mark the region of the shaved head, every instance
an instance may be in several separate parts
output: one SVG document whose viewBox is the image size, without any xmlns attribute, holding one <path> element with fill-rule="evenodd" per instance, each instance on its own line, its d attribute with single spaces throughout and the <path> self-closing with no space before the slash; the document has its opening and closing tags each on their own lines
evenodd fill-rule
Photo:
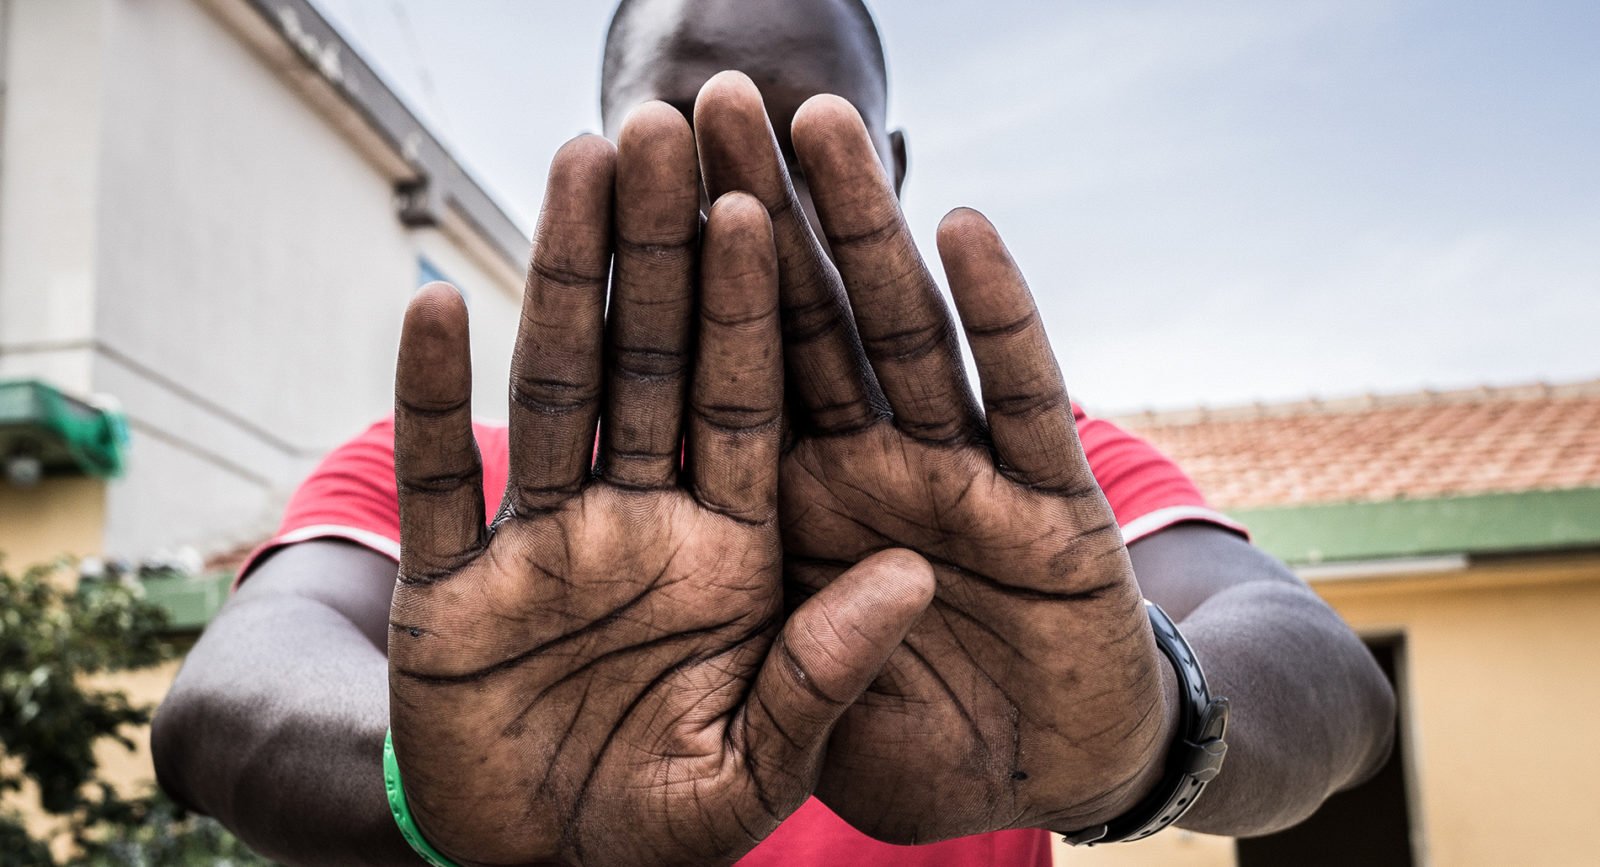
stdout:
<svg viewBox="0 0 1600 867">
<path fill-rule="evenodd" d="M 614 14 L 607 37 L 602 75 L 602 112 L 608 115 L 615 109 L 614 90 L 626 87 L 640 75 L 640 60 L 670 59 L 680 63 L 699 60 L 714 72 L 735 68 L 749 75 L 765 91 L 768 85 L 818 77 L 840 84 L 865 84 L 876 90 L 880 102 L 886 97 L 887 73 L 883 47 L 874 19 L 862 0 L 621 0 Z"/>
<path fill-rule="evenodd" d="M 887 76 L 882 43 L 870 12 L 861 0 L 622 0 L 613 17 L 606 42 L 601 87 L 602 116 L 607 135 L 615 138 L 627 113 L 644 101 L 664 100 L 692 118 L 692 105 L 701 86 L 717 72 L 733 69 L 747 74 L 761 90 L 780 146 L 793 167 L 790 124 L 800 105 L 815 94 L 832 93 L 849 100 L 860 113 L 896 186 L 904 171 L 903 140 L 886 128 Z"/>
</svg>

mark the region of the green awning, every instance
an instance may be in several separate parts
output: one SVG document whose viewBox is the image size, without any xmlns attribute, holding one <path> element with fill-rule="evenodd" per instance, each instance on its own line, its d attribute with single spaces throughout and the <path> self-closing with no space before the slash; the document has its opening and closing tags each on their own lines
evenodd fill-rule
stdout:
<svg viewBox="0 0 1600 867">
<path fill-rule="evenodd" d="M 1488 555 L 1600 549 L 1600 488 L 1580 488 L 1373 502 L 1320 504 L 1237 510 L 1228 513 L 1249 528 L 1256 544 L 1293 566 L 1453 554 Z"/>
<path fill-rule="evenodd" d="M 124 452 L 127 442 L 127 425 L 121 414 L 91 405 L 38 380 L 0 380 L 0 459 L 24 456 L 39 460 L 45 475 L 84 475 L 100 478 L 114 477 L 122 473 Z"/>
</svg>

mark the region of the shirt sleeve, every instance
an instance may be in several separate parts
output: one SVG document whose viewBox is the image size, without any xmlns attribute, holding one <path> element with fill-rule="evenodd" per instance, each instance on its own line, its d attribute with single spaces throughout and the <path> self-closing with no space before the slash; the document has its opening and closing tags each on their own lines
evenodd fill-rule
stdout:
<svg viewBox="0 0 1600 867">
<path fill-rule="evenodd" d="M 265 556 L 286 545 L 317 539 L 340 539 L 357 544 L 397 561 L 400 553 L 398 496 L 394 472 L 393 419 L 384 419 L 329 453 L 292 496 L 277 532 L 249 555 L 239 571 L 238 581 L 243 581 Z"/>
<path fill-rule="evenodd" d="M 1184 522 L 1201 522 L 1215 525 L 1248 537 L 1248 532 L 1243 525 L 1209 506 L 1199 489 L 1181 468 L 1147 441 L 1104 420 L 1091 418 L 1075 411 L 1079 436 L 1091 469 L 1114 513 L 1126 543 L 1131 543 L 1167 527 Z"/>
</svg>

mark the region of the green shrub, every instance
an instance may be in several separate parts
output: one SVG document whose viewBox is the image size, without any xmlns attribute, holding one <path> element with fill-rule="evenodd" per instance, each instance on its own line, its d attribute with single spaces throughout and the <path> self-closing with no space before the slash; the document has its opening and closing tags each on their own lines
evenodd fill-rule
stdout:
<svg viewBox="0 0 1600 867">
<path fill-rule="evenodd" d="M 109 578 L 78 581 L 65 562 L 29 568 L 18 576 L 7 571 L 0 560 L 0 798 L 21 794 L 25 780 L 34 783 L 41 808 L 53 819 L 47 831 L 32 836 L 15 810 L 0 809 L 0 862 L 9 865 L 210 865 L 267 865 L 212 820 L 187 814 L 155 790 L 127 796 L 97 778 L 96 745 L 106 740 L 134 749 L 128 730 L 148 724 L 152 708 L 130 702 L 124 692 L 87 686 L 89 676 L 144 669 L 173 658 L 164 611 L 145 601 L 138 580 L 114 574 Z M 51 844 L 71 852 L 62 863 L 51 856 Z"/>
</svg>

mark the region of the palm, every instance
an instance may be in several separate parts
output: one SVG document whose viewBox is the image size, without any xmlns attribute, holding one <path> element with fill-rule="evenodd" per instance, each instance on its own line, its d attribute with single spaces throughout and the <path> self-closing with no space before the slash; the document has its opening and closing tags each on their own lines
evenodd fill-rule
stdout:
<svg viewBox="0 0 1600 867">
<path fill-rule="evenodd" d="M 835 97 L 816 97 L 797 112 L 791 136 L 833 261 L 814 240 L 777 149 L 759 94 L 741 75 L 723 74 L 705 87 L 696 106 L 696 131 L 708 188 L 751 190 L 773 213 L 780 262 L 792 433 L 782 470 L 782 513 L 787 577 L 798 597 L 817 591 L 872 552 L 906 547 L 934 564 L 937 597 L 867 694 L 845 714 L 832 740 L 817 795 L 851 824 L 891 842 L 924 842 L 1010 827 L 1084 828 L 1139 798 L 1171 723 L 1169 689 L 1118 529 L 1083 455 L 1061 378 L 1028 289 L 992 226 L 975 212 L 954 212 L 939 229 L 940 253 L 984 389 L 980 411 L 967 384 L 953 324 L 905 224 L 870 135 L 851 106 Z"/>
<path fill-rule="evenodd" d="M 780 607 L 777 541 L 769 526 L 750 526 L 707 511 L 686 494 L 627 491 L 597 484 L 556 512 L 502 523 L 486 551 L 434 593 L 413 594 L 403 586 L 393 606 L 397 622 L 426 618 L 428 632 L 453 638 L 449 653 L 411 655 L 396 663 L 396 695 L 410 717 L 449 718 L 464 732 L 496 732 L 487 749 L 479 736 L 448 741 L 407 766 L 408 778 L 425 788 L 434 777 L 454 790 L 446 803 L 419 817 L 428 828 L 458 827 L 457 810 L 477 814 L 476 822 L 517 829 L 496 841 L 508 854 L 559 851 L 579 863 L 702 863 L 749 844 L 749 835 L 774 825 L 803 798 L 812 781 L 805 768 L 755 762 L 742 748 L 749 740 L 742 706 L 776 632 Z M 537 780 L 507 799 L 505 782 L 530 774 Z M 507 774 L 461 774 L 459 769 L 477 766 L 520 770 Z M 633 817 L 631 834 L 615 834 L 614 816 Z M 706 836 L 672 834 L 673 827 L 706 828 Z M 767 792 L 782 793 L 779 803 L 763 803 Z"/>
<path fill-rule="evenodd" d="M 659 102 L 638 109 L 624 128 L 618 150 L 592 136 L 567 145 L 552 166 L 511 372 L 509 481 L 500 514 L 487 526 L 470 407 L 471 382 L 465 306 L 449 286 L 426 287 L 408 309 L 396 377 L 395 446 L 402 546 L 389 646 L 392 739 L 407 796 L 424 837 L 450 857 L 470 863 L 607 865 L 728 863 L 753 847 L 811 795 L 827 738 L 840 713 L 866 688 L 932 595 L 927 565 L 885 557 L 843 576 L 785 618 L 776 507 L 782 384 L 775 253 L 768 216 L 750 197 L 731 197 L 712 208 L 701 239 L 692 133 L 677 111 Z"/>
<path fill-rule="evenodd" d="M 909 439 L 884 422 L 852 436 L 802 440 L 785 459 L 782 482 L 787 578 L 809 593 L 826 586 L 842 569 L 889 545 L 913 549 L 934 564 L 939 594 L 866 694 L 846 712 L 834 733 L 818 795 L 854 823 L 882 838 L 906 842 L 939 840 L 983 829 L 1069 825 L 1124 771 L 1093 759 L 1126 747 L 1119 740 L 1137 730 L 1155 698 L 1147 685 L 1157 682 L 1140 645 L 1107 631 L 1142 625 L 1139 597 L 1108 507 L 1021 485 L 996 470 L 990 450 L 973 445 L 941 446 Z M 890 746 L 919 744 L 911 753 Z"/>
</svg>

